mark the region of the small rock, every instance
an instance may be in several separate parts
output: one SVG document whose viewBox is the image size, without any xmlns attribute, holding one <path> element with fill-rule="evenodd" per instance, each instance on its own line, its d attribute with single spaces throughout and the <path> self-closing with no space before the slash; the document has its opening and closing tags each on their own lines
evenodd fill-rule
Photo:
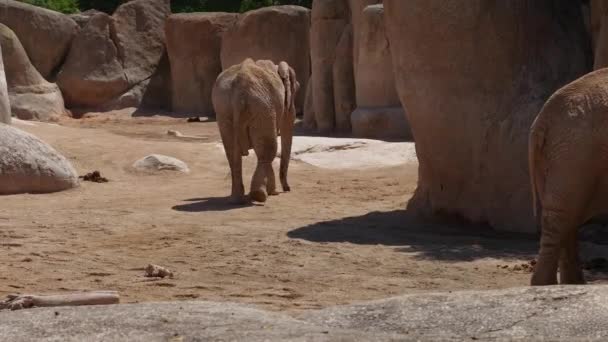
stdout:
<svg viewBox="0 0 608 342">
<path fill-rule="evenodd" d="M 185 173 L 189 173 L 190 171 L 186 163 L 182 161 L 172 157 L 156 154 L 152 154 L 141 159 L 135 162 L 133 165 L 134 168 L 141 171 L 154 171 L 154 172 L 163 170 L 176 171 Z"/>
<path fill-rule="evenodd" d="M 173 278 L 173 272 L 164 267 L 152 264 L 149 264 L 145 269 L 145 276 L 148 277 L 157 277 L 164 278 L 166 277 Z"/>
</svg>

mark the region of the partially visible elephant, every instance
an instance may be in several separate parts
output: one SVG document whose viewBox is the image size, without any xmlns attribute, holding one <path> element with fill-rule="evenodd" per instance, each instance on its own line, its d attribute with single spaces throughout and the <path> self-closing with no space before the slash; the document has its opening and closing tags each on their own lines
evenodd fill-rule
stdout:
<svg viewBox="0 0 608 342">
<path fill-rule="evenodd" d="M 228 68 L 218 76 L 212 92 L 212 100 L 222 140 L 231 171 L 232 180 L 231 203 L 246 203 L 242 175 L 242 156 L 247 156 L 249 149 L 253 148 L 258 158 L 258 163 L 251 182 L 250 199 L 254 201 L 265 202 L 268 195 L 277 195 L 275 175 L 272 163 L 277 154 L 277 136 L 281 135 L 281 147 L 280 180 L 283 191 L 290 191 L 287 176 L 292 144 L 294 123 L 296 114 L 295 105 L 296 94 L 299 88 L 294 69 L 285 62 L 280 62 L 277 66 L 273 61 L 248 59 L 241 63 Z"/>
<path fill-rule="evenodd" d="M 535 120 L 531 128 L 529 139 L 529 160 L 535 216 L 540 220 L 541 230 L 541 238 L 539 256 L 531 281 L 531 285 L 549 285 L 557 283 L 557 272 L 559 263 L 560 284 L 583 284 L 584 279 L 578 255 L 577 228 L 590 219 L 608 213 L 608 69 L 602 69 L 586 75 L 563 87 L 550 97 Z"/>
</svg>

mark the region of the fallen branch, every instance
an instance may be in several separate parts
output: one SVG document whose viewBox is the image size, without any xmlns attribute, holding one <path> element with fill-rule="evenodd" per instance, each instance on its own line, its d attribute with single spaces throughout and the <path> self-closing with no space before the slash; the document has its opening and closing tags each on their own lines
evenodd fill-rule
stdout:
<svg viewBox="0 0 608 342">
<path fill-rule="evenodd" d="M 8 295 L 6 300 L 0 301 L 0 310 L 15 310 L 38 307 L 80 306 L 83 305 L 100 305 L 119 304 L 119 296 L 117 292 L 113 291 L 101 292 L 103 291 L 97 291 L 95 292 L 54 295 Z"/>
</svg>

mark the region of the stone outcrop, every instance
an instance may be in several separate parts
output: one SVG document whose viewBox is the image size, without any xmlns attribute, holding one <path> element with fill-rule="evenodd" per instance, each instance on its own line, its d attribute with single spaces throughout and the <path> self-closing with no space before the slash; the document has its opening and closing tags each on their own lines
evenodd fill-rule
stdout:
<svg viewBox="0 0 608 342">
<path fill-rule="evenodd" d="M 34 67 L 38 70 L 43 77 L 50 79 L 60 66 L 69 50 L 72 41 L 78 30 L 78 25 L 69 17 L 63 14 L 17 1 L 11 0 L 2 0 L 0 4 L 0 22 L 13 30 L 21 42 Z"/>
<path fill-rule="evenodd" d="M 182 161 L 175 158 L 163 155 L 156 154 L 152 154 L 138 160 L 133 164 L 133 168 L 140 171 L 150 172 L 167 171 L 175 171 L 185 173 L 189 173 L 190 171 L 186 163 Z"/>
<path fill-rule="evenodd" d="M 85 11 L 69 15 L 69 17 L 77 23 L 80 28 L 83 28 L 93 16 L 103 12 L 94 9 L 90 9 L 90 10 Z"/>
<path fill-rule="evenodd" d="M 352 113 L 350 117 L 352 128 L 352 133 L 354 137 L 377 139 L 402 139 L 411 140 L 412 138 L 405 112 L 399 105 L 395 107 L 359 107 Z"/>
<path fill-rule="evenodd" d="M 336 122 L 334 92 L 333 66 L 336 61 L 336 48 L 341 40 L 342 34 L 350 21 L 348 4 L 346 0 L 317 0 L 313 2 L 311 32 L 311 51 L 312 75 L 312 98 L 317 130 L 322 133 L 334 131 Z"/>
<path fill-rule="evenodd" d="M 0 312 L 0 339 L 21 342 L 36 340 L 54 340 L 101 341 L 126 340 L 138 342 L 174 340 L 275 341 L 293 340 L 312 341 L 589 341 L 605 341 L 608 337 L 607 319 L 608 287 L 596 286 L 532 287 L 486 291 L 464 291 L 408 295 L 393 298 L 305 312 L 297 315 L 265 311 L 241 304 L 192 301 L 77 307 L 47 308 Z"/>
<path fill-rule="evenodd" d="M 527 158 L 527 147 L 529 127 L 547 98 L 560 87 L 577 78 L 591 69 L 585 47 L 585 30 L 579 4 L 568 0 L 508 1 L 469 0 L 466 6 L 447 0 L 384 0 L 386 26 L 392 55 L 396 86 L 401 102 L 405 105 L 415 141 L 419 163 L 418 188 L 407 206 L 410 210 L 423 214 L 454 214 L 475 222 L 486 222 L 500 230 L 536 232 L 532 210 Z"/>
<path fill-rule="evenodd" d="M 211 92 L 216 79 L 222 70 L 221 56 L 222 36 L 227 29 L 233 26 L 236 22 L 239 14 L 223 13 L 190 13 L 186 14 L 174 14 L 169 17 L 166 24 L 166 31 L 167 49 L 171 67 L 172 111 L 185 112 L 206 115 L 213 114 L 214 110 L 211 100 Z"/>
<path fill-rule="evenodd" d="M 136 106 L 141 100 L 150 79 L 155 73 L 165 51 L 164 23 L 170 12 L 169 0 L 134 0 L 121 5 L 112 16 L 102 13 L 94 14 L 73 41 L 70 51 L 58 77 L 58 83 L 64 94 L 67 104 L 71 107 L 113 109 L 107 107 L 122 106 L 126 103 Z M 130 91 L 129 101 L 120 100 L 121 96 Z"/>
<path fill-rule="evenodd" d="M 0 194 L 37 193 L 47 193 L 65 190 L 78 186 L 78 175 L 68 160 L 49 145 L 30 134 L 8 125 L 0 124 Z"/>
<path fill-rule="evenodd" d="M 384 22 L 384 8 L 382 4 L 368 6 L 358 15 L 359 31 L 356 71 L 356 97 L 357 109 L 350 117 L 353 135 L 357 137 L 376 138 L 411 138 L 411 132 L 396 90 L 390 46 L 386 34 Z"/>
<path fill-rule="evenodd" d="M 296 97 L 296 108 L 298 112 L 302 112 L 305 96 L 305 90 L 307 86 L 310 74 L 310 30 L 310 9 L 298 6 L 271 6 L 248 12 L 241 15 L 235 25 L 226 32 L 222 45 L 221 57 L 223 69 L 242 62 L 247 58 L 251 58 L 255 60 L 266 59 L 272 60 L 277 64 L 281 61 L 285 61 L 295 70 L 297 79 L 300 84 L 300 90 Z"/>
<path fill-rule="evenodd" d="M 12 118 L 8 92 L 8 86 L 6 80 L 6 74 L 1 51 L 2 49 L 0 44 L 0 123 L 7 124 L 11 124 Z"/>
<path fill-rule="evenodd" d="M 355 94 L 355 80 L 353 66 L 353 36 L 352 25 L 348 24 L 344 29 L 335 51 L 335 60 L 332 71 L 335 118 L 335 127 L 338 132 L 351 132 L 351 127 L 350 117 L 352 112 L 356 107 Z"/>
<path fill-rule="evenodd" d="M 2 56 L 6 78 L 12 115 L 24 120 L 35 120 L 46 121 L 66 114 L 62 95 L 56 84 L 47 82 L 31 63 L 19 39 L 11 29 L 0 23 L 0 44 L 2 48 Z"/>
<path fill-rule="evenodd" d="M 590 0 L 590 21 L 592 41 L 592 45 L 594 53 L 594 70 L 602 68 L 608 67 L 608 2 L 601 0 Z"/>
</svg>

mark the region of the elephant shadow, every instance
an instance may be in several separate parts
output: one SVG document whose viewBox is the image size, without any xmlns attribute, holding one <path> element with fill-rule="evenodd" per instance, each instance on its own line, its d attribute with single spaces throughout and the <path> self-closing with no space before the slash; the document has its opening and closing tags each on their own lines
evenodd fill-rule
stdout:
<svg viewBox="0 0 608 342">
<path fill-rule="evenodd" d="M 188 199 L 184 201 L 189 203 L 173 206 L 172 209 L 176 211 L 185 212 L 214 212 L 235 210 L 255 206 L 259 206 L 259 204 L 250 203 L 240 204 L 236 204 L 230 203 L 230 197 L 209 197 L 205 198 L 198 198 Z"/>
<path fill-rule="evenodd" d="M 405 210 L 398 210 L 387 212 L 373 212 L 362 216 L 352 217 L 317 223 L 290 231 L 287 237 L 315 242 L 341 243 L 345 242 L 363 245 L 381 245 L 394 247 L 397 252 L 415 253 L 417 259 L 426 260 L 461 261 L 471 261 L 485 258 L 522 259 L 533 259 L 538 250 L 538 243 L 533 235 L 517 233 L 507 233 L 494 231 L 488 226 L 467 224 L 451 220 L 432 221 L 419 219 Z"/>
</svg>

